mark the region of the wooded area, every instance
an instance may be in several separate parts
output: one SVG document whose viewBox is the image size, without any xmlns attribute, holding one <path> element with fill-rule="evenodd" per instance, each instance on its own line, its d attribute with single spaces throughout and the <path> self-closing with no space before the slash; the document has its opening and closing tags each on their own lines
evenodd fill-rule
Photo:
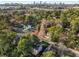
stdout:
<svg viewBox="0 0 79 59">
<path fill-rule="evenodd" d="M 24 7 L 28 5 L 23 6 L 21 5 L 17 5 L 21 7 L 17 8 L 16 6 L 16 9 L 0 9 L 0 56 L 3 57 L 1 56 L 16 57 L 79 57 L 79 10 L 78 8 L 74 9 L 75 8 L 69 8 L 59 9 L 51 8 L 51 11 L 50 8 L 44 9 L 40 4 L 40 8 L 38 8 L 39 4 L 37 7 L 37 8 L 33 6 L 33 9 L 32 6 L 30 5 L 31 7 L 28 8 Z"/>
</svg>

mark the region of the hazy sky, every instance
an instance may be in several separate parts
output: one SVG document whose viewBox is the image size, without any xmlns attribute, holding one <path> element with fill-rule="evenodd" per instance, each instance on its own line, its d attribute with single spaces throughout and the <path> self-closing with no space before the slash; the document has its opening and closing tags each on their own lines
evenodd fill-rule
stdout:
<svg viewBox="0 0 79 59">
<path fill-rule="evenodd" d="M 79 0 L 0 0 L 1 1 L 79 1 Z"/>
<path fill-rule="evenodd" d="M 58 2 L 71 3 L 79 3 L 79 0 L 0 0 L 0 3 L 6 3 L 10 2 L 15 3 L 32 3 L 34 1 L 39 2 L 37 1 L 41 1 L 45 2 L 45 1 L 49 2 L 54 1 L 52 2 L 57 2 L 58 4 Z"/>
</svg>

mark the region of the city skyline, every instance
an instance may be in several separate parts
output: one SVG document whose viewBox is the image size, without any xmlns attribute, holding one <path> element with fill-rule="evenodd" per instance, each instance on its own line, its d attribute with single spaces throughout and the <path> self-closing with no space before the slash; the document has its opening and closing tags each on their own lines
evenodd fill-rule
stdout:
<svg viewBox="0 0 79 59">
<path fill-rule="evenodd" d="M 25 0 L 0 0 L 0 4 L 9 3 L 19 3 L 30 4 L 34 3 L 34 1 L 37 3 L 40 3 L 38 2 L 42 1 L 42 3 L 49 3 L 54 4 L 55 3 L 59 3 L 72 4 L 79 4 L 79 0 L 65 0 L 67 1 L 63 0 L 30 0 L 29 1 Z"/>
</svg>

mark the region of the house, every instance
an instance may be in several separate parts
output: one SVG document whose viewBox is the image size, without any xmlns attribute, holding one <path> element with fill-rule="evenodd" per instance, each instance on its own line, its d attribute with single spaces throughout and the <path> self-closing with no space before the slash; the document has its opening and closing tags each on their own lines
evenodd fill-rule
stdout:
<svg viewBox="0 0 79 59">
<path fill-rule="evenodd" d="M 43 49 L 43 45 L 37 45 L 36 48 L 33 49 L 33 54 L 36 55 L 40 53 Z"/>
<path fill-rule="evenodd" d="M 37 45 L 36 43 L 34 49 L 33 47 L 33 52 L 31 52 L 35 55 L 42 54 L 42 53 L 48 46 L 48 44 L 42 41 L 43 42 L 39 42 Z"/>
</svg>

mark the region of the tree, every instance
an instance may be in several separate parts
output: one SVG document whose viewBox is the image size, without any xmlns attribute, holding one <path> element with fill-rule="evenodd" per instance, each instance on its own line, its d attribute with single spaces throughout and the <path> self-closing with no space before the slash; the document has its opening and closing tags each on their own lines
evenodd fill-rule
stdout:
<svg viewBox="0 0 79 59">
<path fill-rule="evenodd" d="M 62 25 L 64 28 L 68 28 L 70 26 L 70 22 L 69 24 L 66 14 L 67 13 L 61 13 L 60 17 L 61 23 L 62 21 Z"/>
<path fill-rule="evenodd" d="M 18 55 L 19 56 L 33 56 L 32 53 L 34 47 L 38 42 L 38 38 L 36 36 L 32 36 L 29 34 L 21 38 L 19 42 L 17 47 Z"/>
<path fill-rule="evenodd" d="M 79 29 L 79 24 L 78 19 L 73 19 L 75 20 L 72 20 L 70 24 L 71 24 L 71 33 L 72 31 L 75 35 L 78 31 Z"/>
<path fill-rule="evenodd" d="M 51 51 L 45 51 L 44 53 L 43 51 L 42 57 L 54 57 L 55 56 L 55 52 Z"/>
<path fill-rule="evenodd" d="M 17 47 L 18 55 L 19 56 L 29 56 L 29 54 L 30 56 L 29 51 L 31 52 L 30 48 L 31 50 L 31 48 L 29 44 L 30 42 L 29 43 L 30 37 L 29 35 L 22 37 L 18 43 Z"/>
<path fill-rule="evenodd" d="M 16 33 L 12 32 L 4 33 L 6 32 L 1 32 L 0 35 L 0 55 L 3 56 L 12 56 L 12 52 L 14 47 L 12 43 L 14 36 L 15 38 Z"/>
<path fill-rule="evenodd" d="M 63 28 L 59 26 L 53 26 L 49 28 L 48 27 L 48 31 L 51 35 L 51 39 L 52 41 L 59 42 L 59 38 L 61 33 L 63 32 Z"/>
</svg>

